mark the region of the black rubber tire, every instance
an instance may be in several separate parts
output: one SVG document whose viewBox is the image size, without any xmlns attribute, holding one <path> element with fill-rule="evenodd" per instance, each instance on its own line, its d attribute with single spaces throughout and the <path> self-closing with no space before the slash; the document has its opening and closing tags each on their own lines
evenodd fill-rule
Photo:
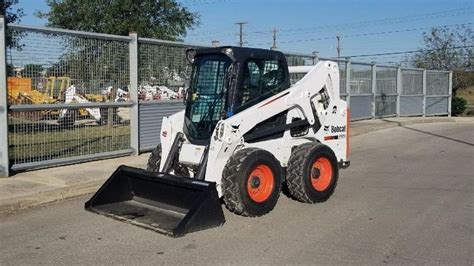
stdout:
<svg viewBox="0 0 474 266">
<path fill-rule="evenodd" d="M 159 172 L 161 160 L 162 158 L 161 154 L 162 152 L 161 144 L 158 144 L 152 152 L 149 157 L 147 165 L 147 171 L 150 172 L 155 173 Z M 178 176 L 187 177 L 189 177 L 189 172 L 187 168 L 181 165 L 179 165 L 174 167 L 174 174 Z"/>
<path fill-rule="evenodd" d="M 161 161 L 161 153 L 162 147 L 161 149 L 161 144 L 158 144 L 152 152 L 149 157 L 147 165 L 147 171 L 150 172 L 154 173 L 159 172 L 160 165 Z"/>
<path fill-rule="evenodd" d="M 292 152 L 288 162 L 286 182 L 290 193 L 293 198 L 301 202 L 310 203 L 325 202 L 334 192 L 337 184 L 338 176 L 338 166 L 336 157 L 333 151 L 328 147 L 319 143 L 306 143 L 296 147 Z M 311 172 L 313 162 L 321 157 L 324 157 L 328 159 L 332 167 L 332 177 L 329 186 L 323 191 L 318 191 L 314 189 L 311 183 Z"/>
<path fill-rule="evenodd" d="M 244 216 L 261 216 L 271 211 L 275 206 L 278 200 L 281 190 L 283 173 L 279 162 L 270 152 L 256 148 L 246 148 L 235 152 L 227 162 L 223 172 L 222 185 L 223 199 L 227 208 L 234 213 Z M 250 174 L 255 167 L 261 164 L 268 166 L 272 172 L 274 179 L 274 187 L 268 199 L 262 202 L 257 202 L 251 199 L 247 191 L 247 183 Z"/>
</svg>

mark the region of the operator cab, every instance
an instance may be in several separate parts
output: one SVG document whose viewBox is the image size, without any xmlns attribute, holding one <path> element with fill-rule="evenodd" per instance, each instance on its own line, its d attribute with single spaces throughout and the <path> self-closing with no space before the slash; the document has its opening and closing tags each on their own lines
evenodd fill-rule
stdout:
<svg viewBox="0 0 474 266">
<path fill-rule="evenodd" d="M 187 59 L 192 65 L 192 71 L 190 85 L 187 91 L 184 131 L 190 142 L 203 145 L 208 143 L 218 121 L 224 119 L 244 110 L 290 87 L 290 83 L 287 62 L 282 52 L 260 49 L 236 47 L 219 47 L 217 48 L 189 49 L 186 54 Z"/>
</svg>

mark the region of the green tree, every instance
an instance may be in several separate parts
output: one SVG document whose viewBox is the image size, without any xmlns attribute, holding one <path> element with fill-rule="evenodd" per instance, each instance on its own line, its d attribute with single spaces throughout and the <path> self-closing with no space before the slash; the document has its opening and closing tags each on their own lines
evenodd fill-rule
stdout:
<svg viewBox="0 0 474 266">
<path fill-rule="evenodd" d="M 18 0 L 2 0 L 0 3 L 0 16 L 4 16 L 6 24 L 12 23 L 16 23 L 20 22 L 21 18 L 24 14 L 22 9 L 15 9 L 14 7 L 18 2 Z M 21 35 L 13 31 L 7 29 L 6 34 L 6 44 L 8 48 L 21 48 L 19 41 Z"/>
<path fill-rule="evenodd" d="M 472 27 L 468 26 L 460 26 L 453 29 L 446 27 L 440 27 L 434 28 L 429 32 L 423 32 L 423 38 L 424 48 L 412 57 L 413 64 L 417 67 L 429 69 L 442 70 L 448 70 L 453 71 L 453 91 L 470 86 L 474 85 L 472 75 L 474 68 L 474 33 Z"/>
<path fill-rule="evenodd" d="M 50 12 L 40 12 L 36 14 L 42 18 L 47 18 L 49 26 L 74 30 L 89 31 L 120 35 L 128 35 L 129 32 L 137 32 L 140 37 L 157 38 L 169 40 L 177 40 L 185 36 L 187 30 L 195 26 L 199 23 L 199 15 L 190 11 L 175 0 L 92 0 L 45 0 L 50 8 Z"/>
<path fill-rule="evenodd" d="M 40 77 L 42 76 L 43 66 L 38 64 L 26 64 L 21 71 L 21 76 L 24 77 L 34 77 L 32 78 Z"/>
</svg>

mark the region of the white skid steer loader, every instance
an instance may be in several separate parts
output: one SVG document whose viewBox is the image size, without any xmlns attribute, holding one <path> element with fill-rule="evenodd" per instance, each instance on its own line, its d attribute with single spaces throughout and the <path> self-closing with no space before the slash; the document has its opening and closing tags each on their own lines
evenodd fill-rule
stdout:
<svg viewBox="0 0 474 266">
<path fill-rule="evenodd" d="M 261 216 L 272 210 L 276 204 L 283 185 L 287 186 L 289 192 L 294 199 L 308 203 L 322 202 L 328 199 L 335 190 L 338 177 L 338 170 L 349 166 L 349 111 L 345 101 L 340 99 L 338 64 L 330 61 L 322 61 L 313 66 L 288 67 L 285 57 L 281 52 L 268 50 L 236 47 L 219 47 L 219 48 L 189 49 L 185 55 L 193 67 L 189 88 L 185 94 L 185 110 L 162 119 L 161 142 L 152 153 L 149 159 L 147 171 L 121 165 L 116 171 L 85 205 L 87 210 L 173 236 L 180 236 L 187 233 L 221 225 L 225 221 L 220 200 L 234 213 L 246 216 Z M 304 77 L 290 87 L 290 73 L 307 73 Z"/>
</svg>

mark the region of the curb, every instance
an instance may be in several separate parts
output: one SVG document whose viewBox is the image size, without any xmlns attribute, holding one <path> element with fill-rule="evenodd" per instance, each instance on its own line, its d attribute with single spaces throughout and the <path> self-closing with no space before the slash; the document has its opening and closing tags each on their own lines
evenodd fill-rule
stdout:
<svg viewBox="0 0 474 266">
<path fill-rule="evenodd" d="M 10 214 L 28 208 L 40 206 L 75 197 L 86 195 L 94 192 L 103 184 L 104 180 L 98 180 L 94 181 L 86 182 L 71 186 L 58 188 L 53 188 L 49 190 L 43 191 L 38 192 L 38 193 L 25 196 L 16 197 L 2 201 L 0 205 L 0 214 Z"/>
<path fill-rule="evenodd" d="M 438 117 L 434 118 L 426 117 L 415 120 L 407 121 L 397 121 L 391 120 L 392 118 L 381 119 L 365 120 L 361 120 L 356 122 L 367 123 L 367 125 L 359 127 L 351 127 L 351 132 L 350 137 L 353 137 L 373 132 L 380 130 L 392 128 L 396 127 L 400 127 L 415 124 L 434 123 L 457 122 L 474 122 L 474 118 L 467 121 L 463 121 L 466 119 L 459 120 L 453 117 L 448 117 L 442 118 Z M 373 123 L 378 122 L 380 123 Z"/>
<path fill-rule="evenodd" d="M 80 183 L 65 187 L 54 188 L 25 196 L 14 197 L 9 199 L 3 200 L 0 204 L 0 214 L 10 214 L 25 209 L 55 202 L 75 197 L 83 196 L 95 192 L 103 184 L 106 179 L 101 180 L 97 180 Z M 424 118 L 408 121 L 394 121 L 389 118 L 385 119 L 367 120 L 356 121 L 363 125 L 351 127 L 351 132 L 350 137 L 353 137 L 381 130 L 391 128 L 415 124 L 452 122 L 469 123 L 474 123 L 474 118 L 456 117 L 447 117 L 443 118 L 437 117 L 435 118 Z"/>
</svg>

